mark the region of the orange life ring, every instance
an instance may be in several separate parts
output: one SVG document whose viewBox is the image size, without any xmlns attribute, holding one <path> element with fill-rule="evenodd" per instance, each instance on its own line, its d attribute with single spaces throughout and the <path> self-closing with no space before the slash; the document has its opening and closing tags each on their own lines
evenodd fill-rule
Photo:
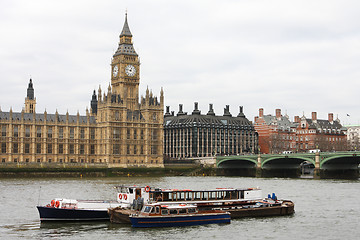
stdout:
<svg viewBox="0 0 360 240">
<path fill-rule="evenodd" d="M 127 196 L 128 195 L 124 194 L 124 200 L 127 200 Z"/>
<path fill-rule="evenodd" d="M 58 208 L 60 206 L 60 202 L 58 201 L 55 202 L 55 207 Z"/>
<path fill-rule="evenodd" d="M 51 207 L 54 207 L 55 205 L 55 200 L 52 200 L 51 203 Z"/>
<path fill-rule="evenodd" d="M 145 189 L 146 192 L 149 192 L 150 191 L 150 187 L 148 186 L 146 186 Z"/>
<path fill-rule="evenodd" d="M 119 197 L 120 201 L 122 198 L 122 194 L 120 192 Z"/>
</svg>

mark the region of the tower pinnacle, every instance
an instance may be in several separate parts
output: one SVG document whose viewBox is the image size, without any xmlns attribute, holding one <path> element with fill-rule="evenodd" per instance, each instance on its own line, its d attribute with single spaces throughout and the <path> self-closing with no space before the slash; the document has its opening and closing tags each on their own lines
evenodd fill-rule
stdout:
<svg viewBox="0 0 360 240">
<path fill-rule="evenodd" d="M 127 17 L 127 13 L 126 11 L 125 17 L 125 21 L 122 31 L 120 35 L 120 39 L 122 36 L 127 36 L 132 37 L 132 35 L 130 29 L 128 25 Z"/>
</svg>

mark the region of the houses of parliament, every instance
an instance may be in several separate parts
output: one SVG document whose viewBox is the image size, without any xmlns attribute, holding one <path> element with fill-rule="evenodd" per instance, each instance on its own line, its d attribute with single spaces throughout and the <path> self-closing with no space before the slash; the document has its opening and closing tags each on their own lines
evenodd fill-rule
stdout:
<svg viewBox="0 0 360 240">
<path fill-rule="evenodd" d="M 134 49 L 132 39 L 132 35 L 125 15 L 125 22 L 121 33 L 118 47 L 112 58 L 111 65 L 111 83 L 106 92 L 100 88 L 96 91 L 94 90 L 90 104 L 90 110 L 86 110 L 86 116 L 63 114 L 56 113 L 36 113 L 36 100 L 34 92 L 34 84 L 31 79 L 28 85 L 25 106 L 21 112 L 13 112 L 11 108 L 8 113 L 0 110 L 0 163 L 104 163 L 111 167 L 163 167 L 163 125 L 164 93 L 162 88 L 158 99 L 152 92 L 147 89 L 145 95 L 139 98 L 140 70 L 140 63 L 138 55 Z"/>
</svg>

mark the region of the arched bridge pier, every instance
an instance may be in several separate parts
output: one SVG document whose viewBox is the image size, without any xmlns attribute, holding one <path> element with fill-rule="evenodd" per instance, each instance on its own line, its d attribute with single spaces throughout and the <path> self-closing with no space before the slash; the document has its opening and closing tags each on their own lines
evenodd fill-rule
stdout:
<svg viewBox="0 0 360 240">
<path fill-rule="evenodd" d="M 316 153 L 303 153 L 281 154 L 245 155 L 219 156 L 216 159 L 216 166 L 221 173 L 225 175 L 245 176 L 268 177 L 300 177 L 303 172 L 302 171 L 301 166 L 307 166 L 314 177 L 323 179 L 328 178 L 353 179 L 359 178 L 360 152 L 320 152 Z"/>
</svg>

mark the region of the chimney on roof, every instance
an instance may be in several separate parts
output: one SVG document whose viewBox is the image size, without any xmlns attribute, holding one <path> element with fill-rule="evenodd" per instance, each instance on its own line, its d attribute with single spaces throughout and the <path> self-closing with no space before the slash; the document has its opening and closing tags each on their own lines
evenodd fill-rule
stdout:
<svg viewBox="0 0 360 240">
<path fill-rule="evenodd" d="M 213 108 L 213 104 L 209 104 L 209 110 L 207 114 L 208 115 L 216 116 L 215 115 Z"/>
<path fill-rule="evenodd" d="M 230 116 L 231 117 L 232 116 L 229 110 L 229 105 L 225 105 L 227 106 L 224 108 L 224 115 L 222 116 Z"/>
<path fill-rule="evenodd" d="M 198 108 L 198 102 L 195 102 L 194 105 L 194 109 L 192 113 L 194 115 L 195 114 L 200 115 L 201 113 L 201 112 Z"/>
<path fill-rule="evenodd" d="M 244 113 L 243 112 L 243 106 L 239 106 L 239 115 L 238 113 L 237 117 L 245 117 Z"/>
<path fill-rule="evenodd" d="M 281 117 L 281 109 L 276 109 L 276 118 L 280 119 Z"/>
<path fill-rule="evenodd" d="M 294 118 L 294 122 L 300 123 L 300 117 L 299 116 L 295 116 Z"/>
<path fill-rule="evenodd" d="M 177 115 L 177 116 L 184 115 L 183 108 L 183 104 L 179 104 L 179 111 Z"/>
<path fill-rule="evenodd" d="M 166 106 L 166 110 L 165 117 L 170 116 L 171 116 L 170 111 L 170 106 Z"/>
<path fill-rule="evenodd" d="M 259 110 L 259 116 L 261 119 L 264 115 L 264 110 L 265 109 L 261 108 Z"/>
<path fill-rule="evenodd" d="M 329 113 L 328 116 L 328 120 L 332 125 L 333 121 L 333 113 Z"/>
<path fill-rule="evenodd" d="M 257 123 L 257 121 L 259 117 L 257 116 L 255 116 L 254 119 L 254 123 Z"/>
<path fill-rule="evenodd" d="M 317 112 L 312 112 L 312 121 L 317 121 Z"/>
</svg>

